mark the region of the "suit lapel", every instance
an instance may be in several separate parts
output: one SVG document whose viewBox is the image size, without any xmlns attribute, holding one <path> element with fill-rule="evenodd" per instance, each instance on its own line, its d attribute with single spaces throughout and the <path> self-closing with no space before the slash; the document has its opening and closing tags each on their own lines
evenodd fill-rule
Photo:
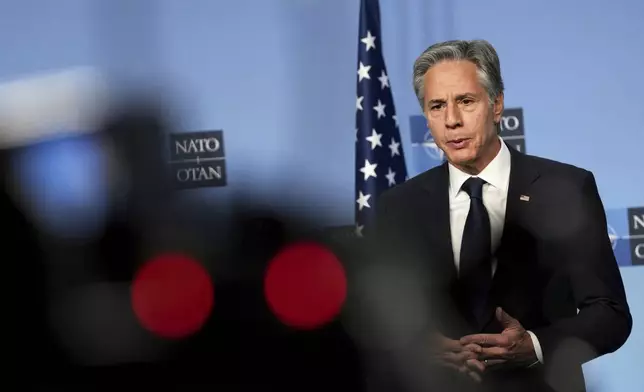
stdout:
<svg viewBox="0 0 644 392">
<path fill-rule="evenodd" d="M 423 184 L 423 188 L 428 198 L 429 203 L 422 203 L 429 209 L 425 213 L 419 214 L 423 227 L 423 232 L 429 235 L 428 242 L 432 247 L 430 251 L 435 258 L 435 263 L 446 283 L 452 282 L 457 276 L 451 237 L 450 218 L 449 191 L 449 175 L 447 163 L 442 164 L 434 177 L 426 179 Z"/>
<path fill-rule="evenodd" d="M 506 264 L 513 262 L 512 257 L 507 256 L 513 254 L 512 250 L 521 247 L 520 236 L 522 224 L 524 220 L 526 207 L 530 200 L 532 184 L 539 178 L 540 174 L 523 154 L 508 145 L 511 155 L 511 168 L 503 232 L 500 245 L 495 255 L 498 263 L 496 273 L 492 285 L 492 290 L 486 311 L 490 316 L 484 326 L 495 320 L 494 315 L 494 310 L 500 296 L 504 295 L 500 290 L 507 284 L 504 280 Z"/>
<path fill-rule="evenodd" d="M 511 155 L 511 168 L 509 186 L 507 198 L 504 228 L 502 238 L 502 243 L 512 230 L 521 220 L 524 208 L 523 207 L 529 202 L 531 185 L 538 179 L 539 173 L 534 166 L 531 166 L 524 155 L 508 145 Z"/>
</svg>

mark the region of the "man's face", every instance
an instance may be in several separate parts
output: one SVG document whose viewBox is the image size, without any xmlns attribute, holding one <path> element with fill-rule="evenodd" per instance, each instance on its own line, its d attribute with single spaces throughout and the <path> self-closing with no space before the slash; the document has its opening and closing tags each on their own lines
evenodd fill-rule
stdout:
<svg viewBox="0 0 644 392">
<path fill-rule="evenodd" d="M 424 76 L 425 100 L 424 112 L 435 143 L 443 150 L 449 162 L 456 166 L 469 171 L 479 172 L 495 157 L 499 146 L 495 123 L 500 121 L 503 108 L 503 95 L 499 96 L 492 108 L 489 104 L 487 93 L 479 81 L 476 65 L 468 61 L 444 61 L 431 68 Z"/>
</svg>

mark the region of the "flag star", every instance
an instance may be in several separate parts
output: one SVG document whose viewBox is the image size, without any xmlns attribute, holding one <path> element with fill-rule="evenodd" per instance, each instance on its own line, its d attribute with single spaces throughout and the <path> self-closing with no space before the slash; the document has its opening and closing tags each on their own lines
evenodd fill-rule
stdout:
<svg viewBox="0 0 644 392">
<path fill-rule="evenodd" d="M 388 145 L 388 146 L 391 151 L 391 156 L 393 157 L 396 155 L 400 155 L 399 146 L 400 148 L 400 143 L 396 142 L 394 138 L 391 139 L 391 144 Z"/>
<path fill-rule="evenodd" d="M 364 225 L 361 225 L 357 224 L 355 230 L 355 234 L 359 237 L 363 237 L 363 233 Z"/>
<path fill-rule="evenodd" d="M 372 133 L 371 136 L 366 137 L 365 139 L 371 143 L 371 148 L 373 151 L 376 147 L 377 146 L 381 146 L 382 148 L 381 137 L 382 139 L 382 134 L 377 133 L 375 129 L 372 129 Z"/>
<path fill-rule="evenodd" d="M 367 208 L 371 208 L 368 201 L 371 196 L 370 194 L 364 195 L 361 190 L 360 192 L 359 190 L 359 196 L 357 200 L 356 201 L 359 207 L 359 211 L 366 207 Z"/>
<path fill-rule="evenodd" d="M 388 172 L 386 175 L 386 177 L 388 181 L 388 185 L 391 186 L 395 185 L 396 184 L 395 177 L 396 173 L 392 171 L 391 167 L 390 167 Z"/>
<path fill-rule="evenodd" d="M 373 108 L 377 113 L 377 118 L 379 119 L 386 116 L 385 111 L 386 104 L 385 106 L 379 99 L 378 101 L 378 105 L 374 106 Z"/>
<path fill-rule="evenodd" d="M 376 37 L 371 35 L 370 31 L 367 31 L 367 36 L 361 39 L 361 42 L 365 44 L 366 46 L 366 51 L 368 52 L 370 48 L 376 49 L 375 43 Z"/>
<path fill-rule="evenodd" d="M 362 103 L 363 99 L 364 101 L 364 96 L 358 96 L 356 102 L 356 109 L 359 110 L 363 110 Z"/>
<path fill-rule="evenodd" d="M 400 127 L 399 126 L 398 119 L 397 120 L 397 115 L 394 114 L 392 117 L 395 123 L 396 128 Z"/>
<path fill-rule="evenodd" d="M 371 66 L 365 66 L 361 61 L 359 64 L 359 68 L 357 72 L 359 76 L 359 82 L 363 80 L 364 79 L 371 79 L 369 73 Z"/>
<path fill-rule="evenodd" d="M 377 166 L 377 163 L 370 164 L 369 160 L 365 159 L 365 166 L 360 169 L 360 171 L 364 174 L 364 178 L 365 182 L 370 176 L 372 176 L 377 179 L 377 175 L 375 171 L 375 170 Z"/>
<path fill-rule="evenodd" d="M 381 89 L 383 89 L 386 87 L 390 87 L 389 83 L 389 79 L 387 75 L 383 69 L 380 77 L 378 77 L 378 79 L 381 83 Z"/>
</svg>

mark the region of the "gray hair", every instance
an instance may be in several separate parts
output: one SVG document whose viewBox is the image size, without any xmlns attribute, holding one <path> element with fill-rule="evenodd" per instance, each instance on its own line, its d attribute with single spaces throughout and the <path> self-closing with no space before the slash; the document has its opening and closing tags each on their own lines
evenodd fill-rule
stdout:
<svg viewBox="0 0 644 392">
<path fill-rule="evenodd" d="M 487 92 L 490 104 L 491 106 L 498 96 L 503 93 L 504 87 L 500 67 L 500 62 L 496 51 L 490 43 L 484 40 L 453 40 L 435 44 L 427 48 L 417 59 L 414 64 L 413 71 L 413 86 L 420 105 L 424 113 L 424 76 L 430 68 L 443 61 L 458 61 L 462 60 L 469 61 L 475 64 L 477 68 L 480 82 Z"/>
</svg>

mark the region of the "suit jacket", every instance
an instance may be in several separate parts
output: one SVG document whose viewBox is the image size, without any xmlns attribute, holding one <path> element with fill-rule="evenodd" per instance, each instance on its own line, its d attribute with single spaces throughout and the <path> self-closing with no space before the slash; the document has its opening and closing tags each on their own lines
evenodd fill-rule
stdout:
<svg viewBox="0 0 644 392">
<path fill-rule="evenodd" d="M 497 391 L 585 391 L 581 364 L 594 358 L 616 350 L 625 342 L 631 331 L 632 321 L 621 278 L 607 232 L 605 213 L 592 172 L 569 165 L 520 153 L 511 148 L 511 170 L 504 229 L 500 245 L 495 255 L 498 263 L 488 304 L 490 318 L 482 325 L 473 325 L 457 301 L 459 290 L 450 234 L 449 197 L 449 176 L 447 163 L 431 169 L 384 193 L 377 201 L 375 230 L 370 236 L 377 260 L 402 270 L 411 271 L 407 284 L 417 287 L 430 311 L 423 331 L 410 346 L 417 352 L 402 357 L 423 358 L 422 347 L 428 345 L 427 332 L 433 330 L 455 339 L 470 333 L 499 333 L 502 329 L 495 319 L 493 310 L 498 305 L 538 337 L 544 356 L 544 364 L 527 369 L 489 371 L 483 375 L 484 381 L 477 387 Z M 429 383 L 445 382 L 436 390 L 466 389 L 470 384 L 443 369 L 434 373 Z M 398 374 L 401 380 L 407 376 Z"/>
</svg>

